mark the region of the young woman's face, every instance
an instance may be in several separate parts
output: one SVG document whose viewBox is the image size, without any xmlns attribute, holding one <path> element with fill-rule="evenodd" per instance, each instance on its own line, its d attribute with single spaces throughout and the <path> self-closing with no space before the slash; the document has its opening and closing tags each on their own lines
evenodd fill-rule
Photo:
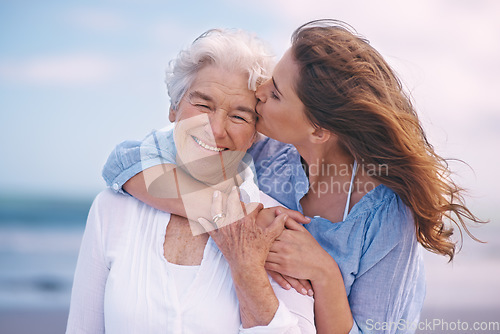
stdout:
<svg viewBox="0 0 500 334">
<path fill-rule="evenodd" d="M 259 116 L 257 123 L 257 130 L 267 136 L 282 142 L 300 145 L 314 129 L 306 117 L 305 112 L 305 107 L 297 95 L 294 88 L 298 78 L 299 72 L 299 68 L 291 54 L 291 50 L 288 50 L 277 64 L 273 73 L 273 77 L 261 85 L 256 92 L 256 96 L 258 100 L 256 110 Z"/>
</svg>

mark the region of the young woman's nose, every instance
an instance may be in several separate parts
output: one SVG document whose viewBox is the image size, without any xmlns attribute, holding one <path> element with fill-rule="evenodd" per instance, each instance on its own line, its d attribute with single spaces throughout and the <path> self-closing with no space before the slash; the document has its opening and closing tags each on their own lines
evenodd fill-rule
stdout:
<svg viewBox="0 0 500 334">
<path fill-rule="evenodd" d="M 260 85 L 257 89 L 255 95 L 258 100 L 264 103 L 266 102 L 267 97 L 266 88 L 268 83 L 270 79 Z"/>
</svg>

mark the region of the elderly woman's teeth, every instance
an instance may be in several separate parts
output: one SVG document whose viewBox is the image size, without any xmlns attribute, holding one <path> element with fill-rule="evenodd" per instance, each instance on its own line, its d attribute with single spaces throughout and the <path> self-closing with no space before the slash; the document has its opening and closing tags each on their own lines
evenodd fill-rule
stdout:
<svg viewBox="0 0 500 334">
<path fill-rule="evenodd" d="M 195 141 L 197 144 L 206 149 L 209 150 L 216 152 L 220 152 L 226 149 L 222 148 L 219 148 L 211 146 L 203 142 L 198 138 L 194 136 L 191 137 L 195 140 Z"/>
</svg>

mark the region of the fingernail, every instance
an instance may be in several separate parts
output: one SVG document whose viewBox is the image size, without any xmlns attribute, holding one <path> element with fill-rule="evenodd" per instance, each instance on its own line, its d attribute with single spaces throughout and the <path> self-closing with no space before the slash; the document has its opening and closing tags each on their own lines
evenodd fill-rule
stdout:
<svg viewBox="0 0 500 334">
<path fill-rule="evenodd" d="M 308 290 L 308 295 L 311 296 L 315 295 L 314 294 L 314 291 L 311 289 Z"/>
<path fill-rule="evenodd" d="M 311 218 L 309 217 L 305 217 L 306 219 L 306 221 L 311 221 Z"/>
<path fill-rule="evenodd" d="M 282 213 L 281 209 L 276 209 L 276 212 L 278 215 Z"/>
<path fill-rule="evenodd" d="M 283 219 L 285 222 L 288 218 L 288 215 L 285 214 L 283 217 Z"/>
<path fill-rule="evenodd" d="M 221 191 L 217 190 L 213 193 L 213 197 L 216 198 L 219 196 L 220 192 Z"/>
<path fill-rule="evenodd" d="M 291 289 L 291 285 L 290 284 L 286 284 L 285 289 L 287 290 Z"/>
<path fill-rule="evenodd" d="M 302 294 L 306 295 L 308 292 L 305 288 L 302 288 L 301 290 Z"/>
</svg>

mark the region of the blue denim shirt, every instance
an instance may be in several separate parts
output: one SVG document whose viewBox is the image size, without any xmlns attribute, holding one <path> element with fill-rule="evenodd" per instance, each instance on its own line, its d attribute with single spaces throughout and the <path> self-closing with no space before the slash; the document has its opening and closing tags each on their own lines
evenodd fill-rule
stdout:
<svg viewBox="0 0 500 334">
<path fill-rule="evenodd" d="M 107 185 L 112 188 L 115 192 L 125 193 L 122 187 L 128 180 L 138 173 L 148 168 L 161 164 L 176 164 L 176 149 L 173 134 L 172 127 L 167 127 L 157 131 L 153 131 L 149 134 L 141 141 L 125 141 L 116 146 L 108 158 L 102 171 L 102 175 Z"/>
<path fill-rule="evenodd" d="M 351 210 L 344 222 L 333 223 L 316 215 L 309 224 L 304 225 L 320 244 L 336 261 L 342 274 L 354 321 L 353 327 L 350 333 L 412 333 L 416 330 L 425 294 L 425 278 L 421 248 L 416 239 L 414 221 L 410 210 L 392 190 L 383 185 L 379 185 L 363 197 Z M 289 208 L 303 212 L 299 201 L 308 192 L 309 182 L 301 163 L 300 155 L 293 146 L 265 138 L 252 146 L 248 152 L 253 157 L 260 189 Z M 110 156 L 103 170 L 103 175 L 108 185 L 119 191 L 124 182 L 142 170 L 140 147 L 141 142 L 127 141 L 117 146 Z M 144 164 L 151 166 L 162 162 L 162 154 L 160 150 L 158 155 L 152 154 Z"/>
</svg>

